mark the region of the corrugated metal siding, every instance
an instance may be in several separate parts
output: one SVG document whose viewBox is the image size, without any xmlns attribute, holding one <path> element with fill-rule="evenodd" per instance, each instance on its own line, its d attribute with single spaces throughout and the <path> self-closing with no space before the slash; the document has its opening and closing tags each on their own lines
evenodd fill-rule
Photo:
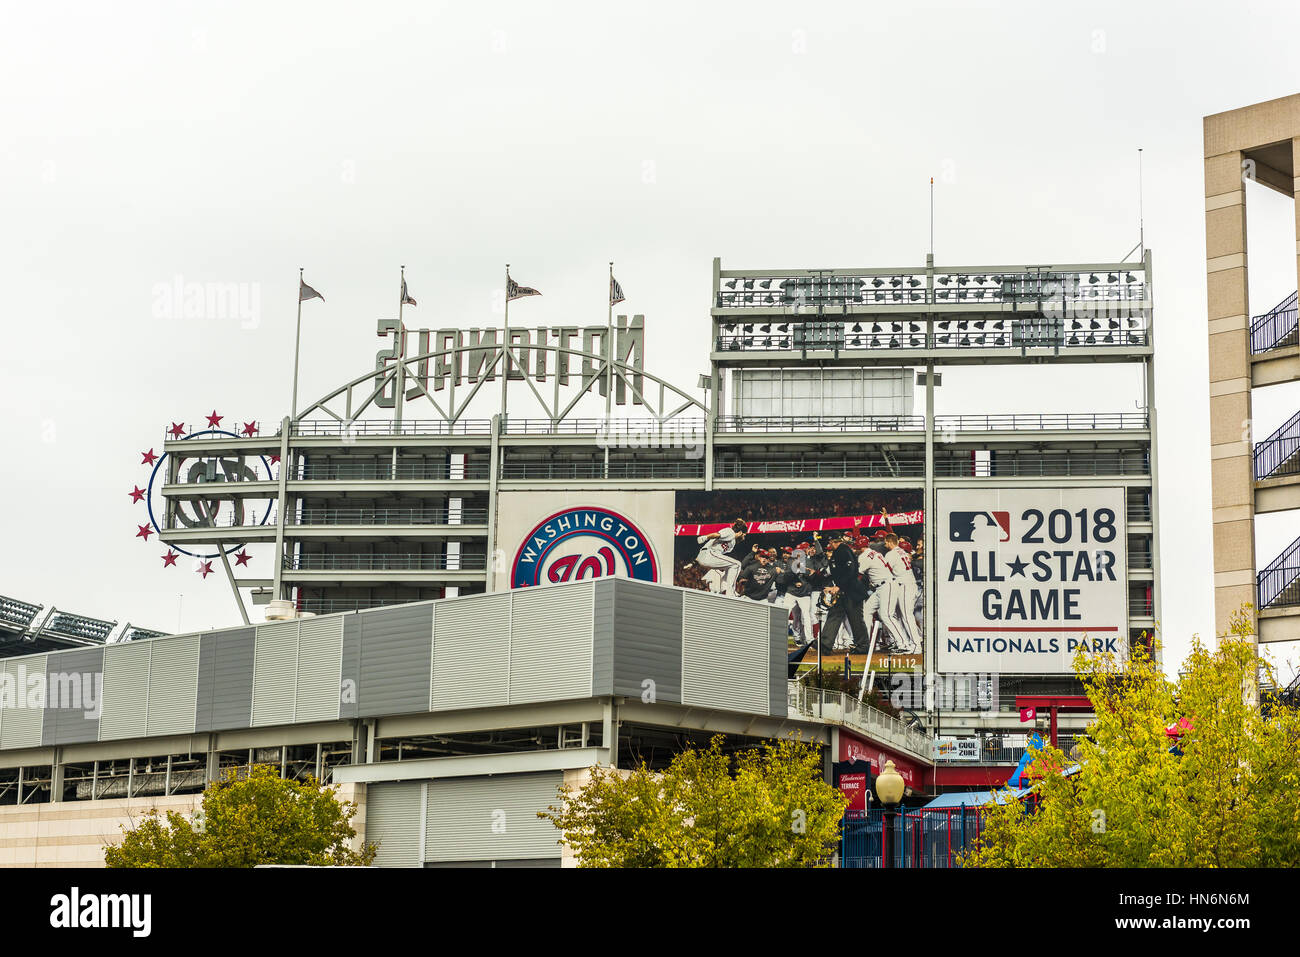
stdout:
<svg viewBox="0 0 1300 957">
<path fill-rule="evenodd" d="M 429 862 L 551 858 L 560 858 L 559 833 L 550 822 L 537 817 L 537 813 L 557 803 L 557 789 L 563 780 L 563 772 L 539 773 L 436 780 L 429 782 L 424 859 Z"/>
<path fill-rule="evenodd" d="M 46 746 L 96 741 L 99 733 L 98 709 L 102 703 L 98 698 L 103 686 L 102 680 L 104 647 L 96 647 L 51 654 L 46 658 L 46 698 L 43 717 L 42 743 Z"/>
<path fill-rule="evenodd" d="M 339 714 L 341 661 L 343 634 L 342 618 L 315 618 L 301 620 L 300 625 L 298 658 L 297 696 L 295 718 L 297 722 L 336 720 Z"/>
<path fill-rule="evenodd" d="M 426 711 L 428 707 L 431 650 L 433 630 L 433 604 L 428 603 L 406 607 L 393 607 L 364 612 L 357 616 L 362 624 L 360 679 L 358 684 L 359 716 L 400 714 Z"/>
<path fill-rule="evenodd" d="M 359 710 L 358 696 L 359 692 L 362 624 L 360 614 L 351 614 L 343 617 L 343 637 L 342 648 L 340 708 L 339 718 L 348 719 L 357 717 Z"/>
<path fill-rule="evenodd" d="M 508 703 L 509 636 L 510 630 L 510 593 L 495 593 L 458 600 L 453 606 L 441 608 L 435 617 L 432 679 L 429 708 L 435 710 L 503 705 Z"/>
<path fill-rule="evenodd" d="M 558 589 L 536 589 L 523 596 L 512 592 L 514 598 L 511 618 L 509 699 L 511 704 L 590 697 L 592 684 L 593 583 L 587 582 Z"/>
<path fill-rule="evenodd" d="M 252 726 L 288 724 L 294 721 L 299 621 L 288 621 L 257 626 L 253 688 Z"/>
<path fill-rule="evenodd" d="M 421 863 L 421 826 L 423 791 L 423 782 L 384 782 L 370 784 L 367 788 L 366 801 L 365 841 L 379 844 L 375 862 L 376 866 L 395 867 L 419 867 Z"/>
<path fill-rule="evenodd" d="M 44 707 L 27 707 L 30 676 L 45 674 L 47 654 L 10 660 L 0 663 L 7 678 L 4 683 L 12 689 L 13 701 L 6 701 L 3 716 L 0 720 L 0 747 L 7 748 L 39 747 L 42 742 Z"/>
<path fill-rule="evenodd" d="M 682 700 L 682 642 L 683 598 L 687 593 L 681 590 L 629 580 L 615 580 L 614 606 L 614 660 L 613 693 L 641 699 L 647 690 L 646 679 L 654 681 L 655 701 L 679 704 Z"/>
<path fill-rule="evenodd" d="M 769 668 L 769 694 L 768 711 L 770 715 L 785 717 L 788 713 L 787 691 L 789 611 L 783 608 L 774 606 L 771 610 L 772 622 Z"/>
<path fill-rule="evenodd" d="M 249 627 L 242 629 L 201 635 L 199 662 L 199 687 L 195 731 L 200 732 L 250 727 L 256 630 Z"/>
<path fill-rule="evenodd" d="M 150 659 L 154 642 L 143 641 L 105 646 L 104 651 L 104 701 L 100 724 L 100 740 L 109 740 L 143 736 L 146 732 Z"/>
<path fill-rule="evenodd" d="M 762 714 L 769 713 L 770 679 L 770 612 L 767 603 L 714 597 L 684 592 L 684 610 L 682 661 L 682 703 Z"/>
<path fill-rule="evenodd" d="M 605 578 L 594 582 L 593 613 L 592 692 L 593 696 L 613 695 L 615 585 L 619 579 Z"/>
<path fill-rule="evenodd" d="M 194 732 L 200 643 L 198 635 L 154 639 L 149 679 L 147 726 L 147 734 L 186 734 Z"/>
</svg>

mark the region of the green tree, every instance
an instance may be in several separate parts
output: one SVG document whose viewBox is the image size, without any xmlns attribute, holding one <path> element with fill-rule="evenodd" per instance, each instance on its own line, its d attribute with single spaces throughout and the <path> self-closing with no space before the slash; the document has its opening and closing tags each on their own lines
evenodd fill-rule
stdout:
<svg viewBox="0 0 1300 957">
<path fill-rule="evenodd" d="M 1014 799 L 988 809 L 980 844 L 965 862 L 973 867 L 1259 867 L 1300 865 L 1300 717 L 1293 708 L 1259 709 L 1250 693 L 1260 672 L 1272 678 L 1272 667 L 1258 658 L 1247 613 L 1235 615 L 1231 631 L 1212 652 L 1196 640 L 1177 681 L 1169 681 L 1149 655 L 1139 648 L 1122 670 L 1111 657 L 1075 658 L 1075 668 L 1097 713 L 1075 759 L 1048 745 L 1032 763 L 1037 811 Z M 1182 721 L 1184 729 L 1175 752 L 1166 730 Z M 1059 773 L 1077 762 L 1080 770 L 1068 776 Z"/>
<path fill-rule="evenodd" d="M 559 788 L 559 803 L 538 815 L 553 822 L 583 867 L 827 867 L 847 801 L 838 790 L 824 781 L 820 748 L 814 744 L 785 739 L 735 754 L 734 759 L 722 751 L 725 738 L 718 734 L 706 750 L 689 749 L 678 754 L 663 773 L 651 772 L 644 764 L 628 774 L 611 768 L 593 768 L 590 781 L 580 789 Z"/>
<path fill-rule="evenodd" d="M 350 823 L 357 809 L 351 802 L 338 802 L 335 788 L 324 788 L 313 777 L 303 781 L 282 780 L 276 767 L 258 764 L 241 778 L 231 769 L 222 781 L 212 783 L 203 794 L 201 824 L 171 810 L 163 816 L 153 809 L 134 828 L 123 827 L 123 841 L 105 848 L 105 862 L 107 867 L 243 868 L 266 864 L 331 865 L 368 865 L 373 861 L 377 848 L 368 844 L 358 853 L 348 843 L 357 835 Z"/>
</svg>

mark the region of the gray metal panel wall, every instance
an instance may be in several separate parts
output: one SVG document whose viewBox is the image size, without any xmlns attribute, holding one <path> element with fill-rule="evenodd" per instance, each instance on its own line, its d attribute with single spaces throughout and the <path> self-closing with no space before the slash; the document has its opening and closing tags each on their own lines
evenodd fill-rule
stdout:
<svg viewBox="0 0 1300 957">
<path fill-rule="evenodd" d="M 561 588 L 530 589 L 523 592 L 512 592 L 509 703 L 516 704 L 591 697 L 593 654 L 593 583 L 585 582 Z"/>
<path fill-rule="evenodd" d="M 296 699 L 297 655 L 299 622 L 295 620 L 261 625 L 257 626 L 253 687 L 252 726 L 282 725 L 293 722 Z"/>
<path fill-rule="evenodd" d="M 99 711 L 102 701 L 104 647 L 95 647 L 46 655 L 46 696 L 41 743 L 47 746 L 96 741 L 99 734 Z"/>
<path fill-rule="evenodd" d="M 342 644 L 342 619 L 334 617 L 304 619 L 300 622 L 295 722 L 332 721 L 339 717 Z"/>
<path fill-rule="evenodd" d="M 360 674 L 362 622 L 361 616 L 354 613 L 343 617 L 343 629 L 340 684 L 340 707 L 339 718 L 350 719 L 358 717 L 359 712 L 358 693 Z"/>
<path fill-rule="evenodd" d="M 486 777 L 441 779 L 429 782 L 424 857 L 426 861 L 464 861 L 561 857 L 559 833 L 550 822 L 537 817 L 537 813 L 557 803 L 557 789 L 563 780 L 563 772 L 523 773 Z"/>
<path fill-rule="evenodd" d="M 6 683 L 14 689 L 14 699 L 6 705 L 0 718 L 0 748 L 15 748 L 40 747 L 42 740 L 44 714 L 43 707 L 28 707 L 29 678 L 34 675 L 45 676 L 47 654 L 0 661 L 4 674 L 8 676 Z"/>
<path fill-rule="evenodd" d="M 421 863 L 421 827 L 424 790 L 422 781 L 371 783 L 366 790 L 365 841 L 378 844 L 375 865 L 389 867 L 419 867 Z"/>
<path fill-rule="evenodd" d="M 684 592 L 681 703 L 768 715 L 770 707 L 770 610 L 767 603 Z"/>
<path fill-rule="evenodd" d="M 769 665 L 769 715 L 785 717 L 788 713 L 787 691 L 788 673 L 788 640 L 789 612 L 784 607 L 771 606 L 771 647 Z"/>
<path fill-rule="evenodd" d="M 146 727 L 149 735 L 186 734 L 194 731 L 196 708 L 200 636 L 192 635 L 156 639 L 152 641 Z"/>
<path fill-rule="evenodd" d="M 614 622 L 615 588 L 618 579 L 605 578 L 595 581 L 593 604 L 592 696 L 604 696 L 613 694 L 614 648 L 615 626 Z"/>
<path fill-rule="evenodd" d="M 642 697 L 647 687 L 644 683 L 647 679 L 653 681 L 655 700 L 672 703 L 682 702 L 682 630 L 684 590 L 629 580 L 615 580 L 614 584 L 614 659 L 613 694 Z"/>
<path fill-rule="evenodd" d="M 362 627 L 358 709 L 358 716 L 388 715 L 428 711 L 429 687 L 433 633 L 433 604 L 425 604 L 384 608 L 357 614 Z"/>
<path fill-rule="evenodd" d="M 198 695 L 195 732 L 245 728 L 251 725 L 251 715 L 256 628 L 248 628 L 201 635 L 200 643 Z"/>
<path fill-rule="evenodd" d="M 453 606 L 443 606 L 434 617 L 434 644 L 429 709 L 436 710 L 504 705 L 508 703 L 508 681 L 511 595 L 507 592 L 482 595 L 457 600 Z"/>
<path fill-rule="evenodd" d="M 147 726 L 148 684 L 153 641 L 111 644 L 104 648 L 104 693 L 103 710 L 100 721 L 100 740 L 110 740 L 145 736 Z"/>
</svg>

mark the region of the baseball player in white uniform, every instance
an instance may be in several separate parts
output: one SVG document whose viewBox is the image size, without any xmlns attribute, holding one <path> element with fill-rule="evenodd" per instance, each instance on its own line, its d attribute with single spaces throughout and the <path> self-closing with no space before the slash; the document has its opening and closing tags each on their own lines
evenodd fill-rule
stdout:
<svg viewBox="0 0 1300 957">
<path fill-rule="evenodd" d="M 918 590 L 916 577 L 912 570 L 910 557 L 899 545 L 899 537 L 892 532 L 885 537 L 885 542 L 889 550 L 884 557 L 884 561 L 897 583 L 894 598 L 895 607 L 892 613 L 903 622 L 910 637 L 911 651 L 918 651 L 923 647 L 923 641 L 913 612 L 916 602 Z"/>
<path fill-rule="evenodd" d="M 902 588 L 882 553 L 868 544 L 866 539 L 858 539 L 864 546 L 859 554 L 859 567 L 872 589 L 871 595 L 863 605 L 864 617 L 869 621 L 872 614 L 879 620 L 888 637 L 892 651 L 908 651 L 911 647 L 910 637 L 898 617 L 897 611 L 902 600 Z"/>
<path fill-rule="evenodd" d="M 731 555 L 736 546 L 745 536 L 749 524 L 738 519 L 729 526 L 711 534 L 697 536 L 697 542 L 702 546 L 694 563 L 707 570 L 703 577 L 709 591 L 735 596 L 735 585 L 742 563 Z"/>
</svg>

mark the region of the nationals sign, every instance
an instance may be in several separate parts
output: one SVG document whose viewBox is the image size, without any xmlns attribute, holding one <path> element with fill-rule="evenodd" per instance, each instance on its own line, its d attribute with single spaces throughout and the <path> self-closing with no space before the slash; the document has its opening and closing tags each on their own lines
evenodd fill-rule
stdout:
<svg viewBox="0 0 1300 957">
<path fill-rule="evenodd" d="M 553 514 L 542 521 L 526 536 L 516 552 L 511 570 L 511 588 L 554 584 L 612 576 L 632 578 L 652 582 L 658 581 L 656 557 L 649 540 L 633 522 L 617 512 L 602 507 L 573 507 Z"/>
<path fill-rule="evenodd" d="M 938 670 L 942 672 L 997 672 L 1007 674 L 1070 674 L 1076 650 L 1125 656 L 1128 648 L 1125 495 L 1121 488 L 1015 489 L 954 489 L 938 491 L 936 579 L 938 583 Z"/>
</svg>

